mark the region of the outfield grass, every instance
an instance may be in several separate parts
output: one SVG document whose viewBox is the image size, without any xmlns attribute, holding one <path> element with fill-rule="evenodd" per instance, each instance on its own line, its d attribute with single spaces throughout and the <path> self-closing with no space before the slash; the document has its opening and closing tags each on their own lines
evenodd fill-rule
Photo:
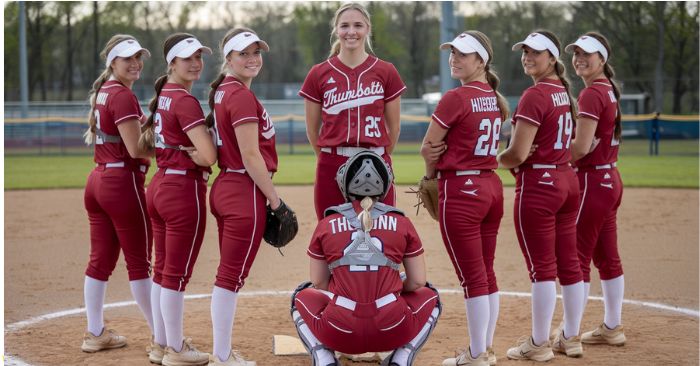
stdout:
<svg viewBox="0 0 700 366">
<path fill-rule="evenodd" d="M 24 189 L 79 188 L 84 187 L 86 179 L 94 164 L 91 156 L 5 156 L 5 190 Z M 660 156 L 654 157 L 639 155 L 620 155 L 619 167 L 625 187 L 659 187 L 682 188 L 698 188 L 698 156 Z M 274 177 L 275 184 L 292 185 L 313 184 L 315 174 L 315 155 L 280 155 L 280 170 Z M 392 157 L 397 184 L 415 184 L 423 174 L 424 168 L 423 161 L 419 155 L 397 154 Z M 498 171 L 505 185 L 511 187 L 514 183 L 514 179 L 508 171 Z M 149 181 L 154 172 L 153 168 L 149 173 Z M 214 167 L 214 174 L 218 174 L 218 169 Z"/>
</svg>

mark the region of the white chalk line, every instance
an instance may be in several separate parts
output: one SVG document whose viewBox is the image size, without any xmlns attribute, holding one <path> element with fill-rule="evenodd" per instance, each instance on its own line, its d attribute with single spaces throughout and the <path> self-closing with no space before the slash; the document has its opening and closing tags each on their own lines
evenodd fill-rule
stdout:
<svg viewBox="0 0 700 366">
<path fill-rule="evenodd" d="M 42 315 L 10 324 L 5 327 L 5 333 L 11 333 L 42 322 L 67 316 L 80 314 L 85 312 L 85 308 L 77 308 L 66 310 Z M 623 304 L 633 305 L 687 315 L 696 318 L 700 318 L 700 311 L 661 303 L 623 299 Z M 250 291 L 240 292 L 238 296 L 245 297 L 286 296 L 290 296 L 294 291 L 283 291 L 267 290 L 265 291 Z M 20 358 L 9 354 L 4 354 L 4 365 L 15 366 L 33 366 L 25 362 Z M 519 298 L 531 297 L 531 293 L 527 292 L 499 291 L 500 296 L 521 297 Z M 136 302 L 132 300 L 107 304 L 103 305 L 105 309 L 122 307 L 136 305 Z M 459 294 L 463 294 L 463 289 L 438 289 L 438 293 L 452 295 Z M 191 300 L 211 298 L 211 294 L 195 294 L 193 295 L 186 295 L 184 299 Z M 603 298 L 599 296 L 589 296 L 589 300 L 599 301 L 603 301 Z M 556 296 L 561 299 L 561 294 Z"/>
</svg>

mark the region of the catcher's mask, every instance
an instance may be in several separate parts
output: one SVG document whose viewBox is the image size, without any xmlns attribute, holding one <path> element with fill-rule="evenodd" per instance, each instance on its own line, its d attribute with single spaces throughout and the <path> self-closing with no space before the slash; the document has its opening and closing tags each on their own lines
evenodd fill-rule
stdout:
<svg viewBox="0 0 700 366">
<path fill-rule="evenodd" d="M 346 163 L 339 168 L 336 175 L 336 181 L 344 198 L 348 201 L 365 197 L 376 197 L 380 200 L 384 199 L 393 181 L 393 175 L 390 168 L 381 156 L 371 151 L 362 151 L 349 158 Z"/>
</svg>

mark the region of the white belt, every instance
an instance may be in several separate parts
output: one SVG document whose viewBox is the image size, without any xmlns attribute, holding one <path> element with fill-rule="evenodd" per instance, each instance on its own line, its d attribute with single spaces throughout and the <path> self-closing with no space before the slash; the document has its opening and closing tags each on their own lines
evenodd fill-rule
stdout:
<svg viewBox="0 0 700 366">
<path fill-rule="evenodd" d="M 175 175 L 187 175 L 187 170 L 176 169 L 170 168 L 166 168 L 164 174 Z M 209 173 L 205 171 L 202 171 L 202 178 L 207 181 L 209 177 Z"/>
<path fill-rule="evenodd" d="M 557 167 L 556 165 L 542 164 L 532 164 L 532 169 L 556 169 Z"/>
<path fill-rule="evenodd" d="M 371 151 L 381 156 L 385 153 L 385 147 L 337 147 L 335 149 L 336 155 L 339 155 L 347 157 L 351 157 L 362 151 Z M 333 148 L 329 147 L 322 147 L 320 151 L 331 154 L 333 153 Z"/>
<path fill-rule="evenodd" d="M 125 166 L 125 162 L 121 161 L 123 162 L 118 162 L 106 163 L 104 164 L 105 168 L 124 168 Z M 139 165 L 139 170 L 144 173 L 147 171 L 147 166 L 145 165 Z"/>
<path fill-rule="evenodd" d="M 480 170 L 462 170 L 460 171 L 455 171 L 454 174 L 456 176 L 478 175 L 479 175 L 483 172 Z M 442 176 L 441 172 L 438 171 L 437 176 L 438 180 Z"/>
<path fill-rule="evenodd" d="M 225 172 L 228 173 L 233 173 L 246 174 L 246 170 L 244 169 L 238 169 L 226 168 Z M 271 179 L 272 178 L 274 174 L 273 172 L 268 172 L 268 173 Z"/>
<path fill-rule="evenodd" d="M 610 169 L 617 166 L 616 162 L 612 162 L 614 163 L 600 165 L 596 165 L 595 168 L 596 170 L 609 169 Z"/>
<path fill-rule="evenodd" d="M 337 295 L 327 291 L 319 290 L 321 292 L 332 300 L 334 299 L 335 304 L 351 311 L 354 311 L 356 307 L 356 302 L 343 296 Z M 378 309 L 391 303 L 397 300 L 397 298 L 392 292 L 386 295 L 376 300 L 375 299 L 375 304 Z"/>
</svg>

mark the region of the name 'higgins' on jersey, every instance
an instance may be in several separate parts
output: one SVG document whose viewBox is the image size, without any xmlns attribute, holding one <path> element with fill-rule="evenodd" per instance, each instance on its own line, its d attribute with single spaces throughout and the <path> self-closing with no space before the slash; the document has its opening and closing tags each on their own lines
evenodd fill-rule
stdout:
<svg viewBox="0 0 700 366">
<path fill-rule="evenodd" d="M 373 220 L 373 230 L 397 231 L 397 217 L 390 216 L 386 215 L 382 215 L 377 218 Z M 347 231 L 354 231 L 358 229 L 353 227 L 352 227 L 348 221 L 344 216 L 339 217 L 327 221 L 330 226 L 332 234 L 335 234 Z"/>
</svg>

